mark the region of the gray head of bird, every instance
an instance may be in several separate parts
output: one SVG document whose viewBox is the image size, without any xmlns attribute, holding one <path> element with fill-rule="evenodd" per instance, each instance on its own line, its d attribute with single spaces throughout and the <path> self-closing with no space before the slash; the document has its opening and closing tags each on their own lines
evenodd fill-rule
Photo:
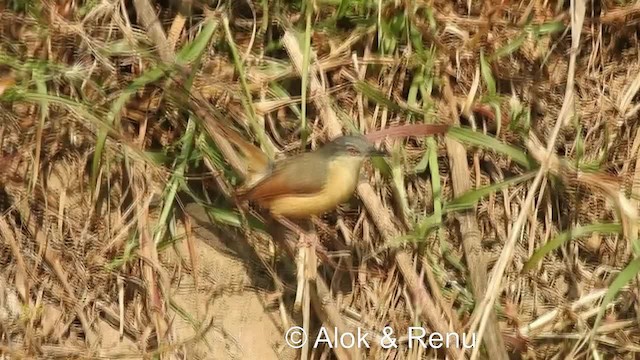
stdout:
<svg viewBox="0 0 640 360">
<path fill-rule="evenodd" d="M 359 135 L 346 135 L 337 138 L 323 146 L 320 151 L 330 156 L 343 157 L 351 157 L 364 159 L 365 157 L 388 156 L 389 154 L 383 150 L 379 150 L 363 136 Z"/>
</svg>

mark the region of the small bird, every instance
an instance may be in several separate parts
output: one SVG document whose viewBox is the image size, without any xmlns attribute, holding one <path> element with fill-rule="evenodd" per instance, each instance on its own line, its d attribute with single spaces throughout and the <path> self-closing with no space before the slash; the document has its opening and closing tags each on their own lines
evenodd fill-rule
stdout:
<svg viewBox="0 0 640 360">
<path fill-rule="evenodd" d="M 338 137 L 315 151 L 299 154 L 275 163 L 268 174 L 249 188 L 241 191 L 237 194 L 239 199 L 253 201 L 263 208 L 268 209 L 273 216 L 280 218 L 300 219 L 329 212 L 348 200 L 352 195 L 358 183 L 361 168 L 365 158 L 373 156 L 388 156 L 387 152 L 375 148 L 365 137 L 358 135 L 351 135 Z"/>
</svg>

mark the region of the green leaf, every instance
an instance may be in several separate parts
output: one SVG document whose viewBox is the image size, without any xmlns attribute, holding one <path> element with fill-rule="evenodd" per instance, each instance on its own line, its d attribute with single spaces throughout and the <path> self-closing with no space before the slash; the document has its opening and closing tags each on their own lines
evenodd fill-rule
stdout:
<svg viewBox="0 0 640 360">
<path fill-rule="evenodd" d="M 346 12 L 349 7 L 350 0 L 341 0 L 335 15 L 335 18 L 338 19 L 342 18 L 346 13 Z"/>
<path fill-rule="evenodd" d="M 126 39 L 120 39 L 118 40 L 112 41 L 105 44 L 100 50 L 103 53 L 108 56 L 139 56 L 143 53 L 148 55 L 151 51 L 146 51 L 137 47 Z"/>
<path fill-rule="evenodd" d="M 389 99 L 381 92 L 366 82 L 362 81 L 356 81 L 354 86 L 357 90 L 365 95 L 370 100 L 388 108 L 389 110 L 401 112 L 406 114 L 410 114 L 416 116 L 422 117 L 422 112 L 416 109 L 411 108 L 407 106 L 403 106 Z"/>
<path fill-rule="evenodd" d="M 167 69 L 165 65 L 160 65 L 150 69 L 134 80 L 112 104 L 108 116 L 108 124 L 117 127 L 121 111 L 128 101 L 130 97 L 143 87 L 163 77 L 166 73 Z M 190 62 L 198 58 L 206 48 L 206 46 L 210 40 L 218 24 L 216 21 L 209 21 L 198 35 L 193 42 L 182 48 L 178 54 L 176 61 L 179 63 L 185 63 Z M 101 164 L 102 154 L 107 136 L 106 131 L 99 131 L 97 136 L 96 147 L 94 154 L 92 163 L 91 180 L 92 192 L 97 184 L 97 178 Z"/>
<path fill-rule="evenodd" d="M 452 137 L 460 141 L 497 152 L 509 156 L 514 161 L 528 169 L 532 167 L 532 163 L 524 152 L 524 151 L 510 145 L 505 144 L 493 137 L 479 132 L 474 131 L 468 128 L 458 127 L 451 127 L 448 132 L 447 135 Z"/>
<path fill-rule="evenodd" d="M 615 297 L 622 288 L 634 280 L 640 273 L 640 258 L 635 258 L 619 273 L 610 285 L 600 306 L 600 308 L 590 335 L 590 339 L 595 335 L 608 304 L 612 302 Z"/>
<path fill-rule="evenodd" d="M 366 97 L 375 102 L 386 107 L 390 110 L 397 111 L 402 111 L 402 108 L 396 103 L 387 98 L 384 94 L 374 87 L 367 83 L 363 81 L 355 81 L 355 89 L 360 92 L 364 94 Z"/>
<path fill-rule="evenodd" d="M 585 153 L 585 147 L 584 140 L 582 136 L 582 127 L 579 123 L 576 130 L 575 149 L 575 153 L 577 163 L 578 161 L 578 166 L 579 166 L 583 157 Z"/>
<path fill-rule="evenodd" d="M 149 159 L 153 161 L 157 164 L 165 164 L 169 159 L 169 157 L 162 151 L 144 151 L 145 156 Z"/>
<path fill-rule="evenodd" d="M 527 262 L 524 266 L 523 271 L 527 271 L 534 268 L 548 253 L 558 248 L 570 239 L 576 238 L 587 235 L 594 232 L 603 233 L 619 233 L 623 230 L 621 224 L 617 223 L 599 223 L 597 224 L 593 224 L 582 226 L 578 226 L 567 231 L 561 233 L 538 249 Z"/>
<path fill-rule="evenodd" d="M 130 97 L 138 91 L 142 87 L 162 77 L 164 73 L 161 69 L 156 68 L 142 74 L 142 75 L 134 80 L 112 104 L 109 112 L 107 116 L 107 123 L 111 126 L 117 127 L 122 109 L 126 104 Z M 97 181 L 98 174 L 100 171 L 102 155 L 108 133 L 103 130 L 99 130 L 97 137 L 95 151 L 92 159 L 91 184 L 92 193 L 94 192 Z"/>
<path fill-rule="evenodd" d="M 496 95 L 496 86 L 489 63 L 485 58 L 483 51 L 481 50 L 480 54 L 480 58 L 481 74 L 483 79 L 487 86 L 487 90 L 490 96 L 492 97 Z"/>
<path fill-rule="evenodd" d="M 178 62 L 183 63 L 187 63 L 191 62 L 200 57 L 203 52 L 205 51 L 208 44 L 218 26 L 218 21 L 211 20 L 206 23 L 202 30 L 194 40 L 184 47 L 178 52 L 177 57 Z"/>
<path fill-rule="evenodd" d="M 536 35 L 545 35 L 564 31 L 565 27 L 564 23 L 561 21 L 552 21 L 554 22 L 545 23 L 540 25 L 532 26 L 530 30 Z"/>
<path fill-rule="evenodd" d="M 188 165 L 187 160 L 194 147 L 194 140 L 196 124 L 194 120 L 190 118 L 187 124 L 186 130 L 180 142 L 183 144 L 180 155 L 176 160 L 176 164 L 174 168 L 173 173 L 165 189 L 165 195 L 163 199 L 162 209 L 154 235 L 154 242 L 157 246 L 162 239 L 166 230 L 166 226 L 170 218 L 169 217 L 173 208 L 174 202 L 179 186 L 184 183 L 184 175 Z"/>
<path fill-rule="evenodd" d="M 525 108 L 517 98 L 511 97 L 509 102 L 510 108 L 510 117 L 509 128 L 514 132 L 522 136 L 522 137 L 526 137 L 528 133 L 530 128 L 531 116 L 529 108 Z"/>
<path fill-rule="evenodd" d="M 274 97 L 279 99 L 286 98 L 291 98 L 291 95 L 281 85 L 276 82 L 273 82 L 269 84 L 270 91 L 273 93 Z M 295 102 L 291 102 L 287 107 L 293 112 L 296 117 L 301 117 L 301 109 L 297 106 Z"/>
<path fill-rule="evenodd" d="M 484 197 L 490 194 L 508 187 L 528 180 L 534 177 L 537 171 L 531 171 L 524 174 L 504 181 L 499 183 L 492 184 L 478 189 L 468 191 L 444 205 L 444 211 L 448 212 L 469 209 L 475 206 L 478 201 Z"/>
<path fill-rule="evenodd" d="M 500 103 L 499 101 L 495 101 L 490 104 L 493 109 L 495 113 L 496 131 L 496 136 L 500 135 L 502 120 L 502 112 L 500 107 Z"/>
<path fill-rule="evenodd" d="M 211 216 L 218 222 L 222 223 L 236 227 L 241 227 L 242 223 L 241 217 L 234 211 L 220 208 L 212 208 L 208 210 L 208 211 Z"/>
<path fill-rule="evenodd" d="M 517 51 L 521 47 L 525 40 L 527 35 L 524 31 L 516 38 L 502 47 L 497 50 L 490 56 L 490 60 L 495 60 L 507 55 L 509 55 Z"/>
<path fill-rule="evenodd" d="M 431 7 L 427 7 L 426 10 L 426 16 L 429 24 L 429 28 L 433 35 L 435 33 L 437 26 L 437 22 L 435 18 L 434 13 Z"/>
</svg>

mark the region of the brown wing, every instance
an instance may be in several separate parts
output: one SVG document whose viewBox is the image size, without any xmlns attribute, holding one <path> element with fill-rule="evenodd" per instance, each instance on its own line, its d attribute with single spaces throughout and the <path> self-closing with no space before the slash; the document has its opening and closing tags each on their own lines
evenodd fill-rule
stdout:
<svg viewBox="0 0 640 360">
<path fill-rule="evenodd" d="M 254 186 L 238 195 L 242 198 L 259 202 L 272 199 L 287 194 L 295 194 L 299 195 L 312 194 L 319 192 L 325 184 L 326 174 L 326 161 L 319 161 L 322 160 L 316 153 L 305 153 L 294 157 L 286 159 L 276 164 L 272 172 Z"/>
</svg>

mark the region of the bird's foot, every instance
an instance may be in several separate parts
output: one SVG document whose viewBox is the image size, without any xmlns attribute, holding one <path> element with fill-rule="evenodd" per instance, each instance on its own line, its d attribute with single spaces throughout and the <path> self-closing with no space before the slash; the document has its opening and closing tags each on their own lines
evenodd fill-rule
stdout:
<svg viewBox="0 0 640 360">
<path fill-rule="evenodd" d="M 299 225 L 285 217 L 279 216 L 274 216 L 275 219 L 291 231 L 297 235 L 299 240 L 297 246 L 301 247 L 306 244 L 307 246 L 311 244 L 309 237 L 304 229 L 302 229 Z"/>
<path fill-rule="evenodd" d="M 297 246 L 299 248 L 307 247 L 311 247 L 313 245 L 318 245 L 317 243 L 317 239 L 314 237 L 307 236 L 306 234 L 302 233 L 303 234 L 299 234 L 299 238 Z"/>
</svg>

